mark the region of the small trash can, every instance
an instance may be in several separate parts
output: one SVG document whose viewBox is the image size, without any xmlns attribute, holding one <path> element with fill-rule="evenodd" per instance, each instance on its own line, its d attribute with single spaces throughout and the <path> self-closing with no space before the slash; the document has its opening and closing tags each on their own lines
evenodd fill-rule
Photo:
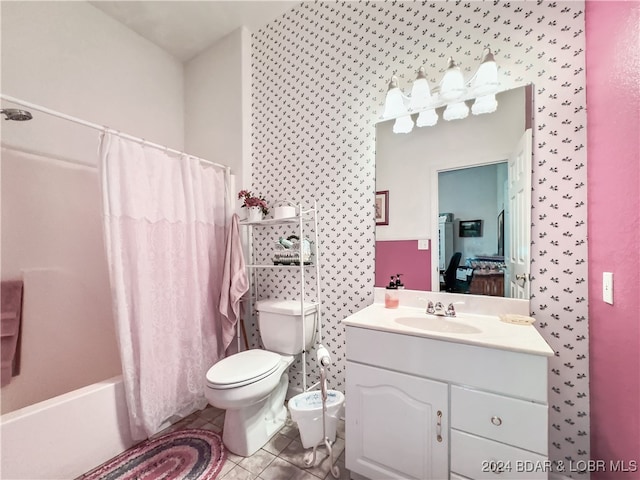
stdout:
<svg viewBox="0 0 640 480">
<path fill-rule="evenodd" d="M 311 448 L 323 442 L 323 411 L 321 391 L 310 391 L 296 395 L 289 400 L 288 405 L 292 420 L 297 423 L 300 434 L 301 441 L 304 448 Z M 338 415 L 344 402 L 344 393 L 334 390 L 327 390 L 326 409 L 326 435 L 330 441 L 335 442 L 338 419 Z"/>
</svg>

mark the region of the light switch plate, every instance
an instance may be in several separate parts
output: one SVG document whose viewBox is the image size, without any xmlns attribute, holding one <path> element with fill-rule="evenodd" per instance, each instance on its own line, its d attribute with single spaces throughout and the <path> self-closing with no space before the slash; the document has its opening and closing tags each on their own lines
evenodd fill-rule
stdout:
<svg viewBox="0 0 640 480">
<path fill-rule="evenodd" d="M 429 239 L 419 239 L 418 242 L 418 250 L 428 250 L 429 248 Z"/>
<path fill-rule="evenodd" d="M 603 301 L 609 304 L 613 305 L 613 273 L 609 272 L 603 272 Z"/>
</svg>

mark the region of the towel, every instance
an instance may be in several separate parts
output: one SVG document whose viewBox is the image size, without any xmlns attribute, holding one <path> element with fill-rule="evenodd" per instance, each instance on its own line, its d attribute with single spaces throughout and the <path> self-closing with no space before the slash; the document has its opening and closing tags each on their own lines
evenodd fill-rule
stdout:
<svg viewBox="0 0 640 480">
<path fill-rule="evenodd" d="M 224 351 L 229 346 L 235 335 L 235 327 L 237 322 L 240 317 L 240 299 L 249 289 L 248 279 L 245 268 L 245 262 L 239 230 L 238 220 L 240 219 L 236 213 L 232 217 L 225 247 L 225 260 L 223 270 L 219 310 L 223 317 L 222 336 Z"/>
<path fill-rule="evenodd" d="M 1 321 L 0 333 L 1 343 L 0 348 L 1 362 L 0 385 L 4 386 L 10 383 L 12 376 L 17 369 L 17 363 L 19 359 L 18 348 L 18 343 L 20 328 L 23 287 L 23 283 L 20 279 L 15 281 L 2 281 L 0 287 L 0 299 Z"/>
</svg>

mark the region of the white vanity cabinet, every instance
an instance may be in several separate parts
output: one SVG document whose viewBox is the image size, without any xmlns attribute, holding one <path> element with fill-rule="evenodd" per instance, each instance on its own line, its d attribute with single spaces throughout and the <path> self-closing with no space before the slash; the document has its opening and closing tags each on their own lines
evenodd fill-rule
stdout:
<svg viewBox="0 0 640 480">
<path fill-rule="evenodd" d="M 365 328 L 346 323 L 347 347 L 346 396 L 346 467 L 355 474 L 353 478 L 384 479 L 405 479 L 546 478 L 548 421 L 547 388 L 547 356 Z"/>
<path fill-rule="evenodd" d="M 448 475 L 448 451 L 446 438 L 443 434 L 447 428 L 448 386 L 444 383 L 348 361 L 347 397 L 349 401 L 347 448 L 348 454 L 358 468 L 347 467 L 371 479 L 402 479 L 406 478 L 425 479 L 442 479 Z"/>
</svg>

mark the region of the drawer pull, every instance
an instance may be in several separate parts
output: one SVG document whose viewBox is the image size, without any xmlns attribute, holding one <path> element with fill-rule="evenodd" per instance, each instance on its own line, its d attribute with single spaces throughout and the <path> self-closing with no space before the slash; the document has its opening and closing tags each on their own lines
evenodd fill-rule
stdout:
<svg viewBox="0 0 640 480">
<path fill-rule="evenodd" d="M 442 432 L 442 413 L 439 409 L 437 412 L 437 422 L 436 429 L 437 439 L 438 443 L 443 441 Z"/>
<path fill-rule="evenodd" d="M 502 421 L 500 417 L 494 416 L 492 417 L 491 418 L 491 423 L 496 426 L 500 426 L 502 423 Z"/>
</svg>

